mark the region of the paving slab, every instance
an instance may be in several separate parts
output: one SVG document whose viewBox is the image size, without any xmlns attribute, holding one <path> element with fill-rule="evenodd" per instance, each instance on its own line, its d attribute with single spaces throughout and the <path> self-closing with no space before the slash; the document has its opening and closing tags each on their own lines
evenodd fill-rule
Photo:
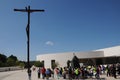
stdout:
<svg viewBox="0 0 120 80">
<path fill-rule="evenodd" d="M 0 80 L 29 80 L 28 77 L 27 70 L 21 70 L 17 71 L 12 71 L 4 72 L 0 72 Z M 112 77 L 106 77 L 106 75 L 101 75 L 101 77 L 100 75 L 101 79 L 97 79 L 93 78 L 89 79 L 78 79 L 81 80 L 120 80 L 120 79 L 119 75 L 117 79 L 116 79 Z M 32 73 L 31 80 L 47 80 L 45 79 L 38 79 L 37 76 L 37 71 L 33 71 Z M 51 78 L 48 80 L 70 80 L 68 79 L 63 79 L 62 77 L 58 79 L 55 79 Z M 71 79 L 74 80 L 78 80 L 76 79 Z"/>
</svg>

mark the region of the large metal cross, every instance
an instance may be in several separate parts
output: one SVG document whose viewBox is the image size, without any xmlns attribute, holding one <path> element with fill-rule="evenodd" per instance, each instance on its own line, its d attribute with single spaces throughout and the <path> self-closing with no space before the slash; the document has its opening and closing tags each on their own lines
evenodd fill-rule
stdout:
<svg viewBox="0 0 120 80">
<path fill-rule="evenodd" d="M 44 10 L 30 9 L 30 6 L 26 7 L 26 9 L 14 9 L 14 11 L 27 12 L 28 14 L 28 23 L 26 28 L 27 38 L 27 56 L 28 70 L 28 76 L 30 72 L 31 74 L 30 67 L 30 62 L 29 58 L 30 54 L 30 13 L 35 12 L 44 12 Z"/>
</svg>

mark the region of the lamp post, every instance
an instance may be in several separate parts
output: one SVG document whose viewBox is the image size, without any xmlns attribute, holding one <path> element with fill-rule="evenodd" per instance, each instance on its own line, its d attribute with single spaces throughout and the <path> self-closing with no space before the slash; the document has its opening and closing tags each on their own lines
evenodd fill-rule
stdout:
<svg viewBox="0 0 120 80">
<path fill-rule="evenodd" d="M 28 71 L 28 75 L 31 74 L 30 67 L 30 58 L 29 60 L 30 54 L 30 13 L 35 12 L 44 12 L 44 10 L 32 9 L 31 10 L 29 5 L 28 7 L 25 8 L 27 9 L 14 9 L 14 11 L 25 12 L 29 13 L 28 14 L 28 23 L 26 28 L 27 40 L 27 61 Z M 31 75 L 30 77 L 29 75 L 29 80 L 30 80 Z"/>
</svg>

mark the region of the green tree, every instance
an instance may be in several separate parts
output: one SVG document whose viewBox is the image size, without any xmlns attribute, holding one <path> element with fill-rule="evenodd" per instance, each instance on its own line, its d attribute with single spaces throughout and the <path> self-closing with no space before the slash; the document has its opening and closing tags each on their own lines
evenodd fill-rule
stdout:
<svg viewBox="0 0 120 80">
<path fill-rule="evenodd" d="M 0 67 L 5 67 L 6 65 L 7 58 L 4 54 L 0 54 Z"/>
<path fill-rule="evenodd" d="M 7 57 L 3 54 L 0 54 L 0 60 L 3 64 L 4 63 L 7 61 Z"/>
<path fill-rule="evenodd" d="M 0 61 L 0 67 L 3 67 L 3 62 Z"/>
<path fill-rule="evenodd" d="M 18 65 L 17 62 L 18 64 L 18 60 L 16 56 L 12 55 L 11 55 L 7 58 L 7 62 L 8 66 L 14 66 Z"/>
<path fill-rule="evenodd" d="M 16 62 L 11 58 L 8 58 L 7 61 L 8 66 L 15 66 Z"/>
<path fill-rule="evenodd" d="M 19 66 L 22 68 L 26 67 L 24 66 L 26 65 L 22 62 L 20 62 Z"/>
<path fill-rule="evenodd" d="M 16 66 L 19 66 L 20 63 L 23 63 L 17 60 L 15 63 Z"/>
<path fill-rule="evenodd" d="M 43 67 L 43 66 L 42 62 L 38 61 L 35 61 L 34 65 L 37 67 Z"/>
<path fill-rule="evenodd" d="M 14 60 L 15 61 L 17 61 L 18 60 L 16 56 L 12 55 L 11 55 L 7 58 L 10 58 Z"/>
</svg>

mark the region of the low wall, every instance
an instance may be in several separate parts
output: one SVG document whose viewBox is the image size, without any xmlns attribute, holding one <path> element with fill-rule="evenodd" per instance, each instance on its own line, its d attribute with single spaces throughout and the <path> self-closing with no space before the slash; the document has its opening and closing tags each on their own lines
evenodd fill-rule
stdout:
<svg viewBox="0 0 120 80">
<path fill-rule="evenodd" d="M 23 68 L 17 67 L 0 67 L 0 72 L 7 71 L 20 70 Z"/>
</svg>

